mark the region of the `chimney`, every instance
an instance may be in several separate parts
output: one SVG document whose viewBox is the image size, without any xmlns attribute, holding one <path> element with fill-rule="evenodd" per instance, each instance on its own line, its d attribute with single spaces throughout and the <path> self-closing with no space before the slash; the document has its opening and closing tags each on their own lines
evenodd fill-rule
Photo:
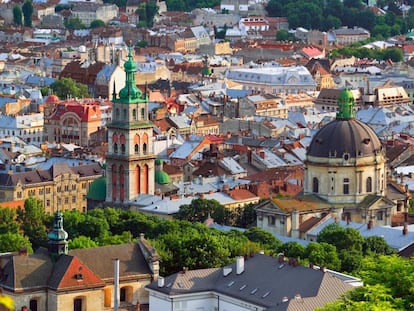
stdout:
<svg viewBox="0 0 414 311">
<path fill-rule="evenodd" d="M 260 157 L 263 159 L 265 159 L 265 153 L 262 149 L 262 151 L 260 151 Z"/>
<path fill-rule="evenodd" d="M 158 280 L 158 287 L 160 288 L 164 287 L 164 278 L 163 277 L 159 277 Z"/>
<path fill-rule="evenodd" d="M 244 257 L 240 256 L 238 258 L 237 256 L 236 267 L 236 274 L 238 274 L 238 275 L 244 272 Z"/>
<path fill-rule="evenodd" d="M 26 247 L 23 247 L 19 249 L 18 254 L 20 256 L 28 256 L 28 251 Z"/>
<path fill-rule="evenodd" d="M 408 228 L 406 223 L 405 223 L 402 231 L 403 235 L 407 235 L 408 231 Z"/>
<path fill-rule="evenodd" d="M 367 226 L 368 230 L 371 230 L 373 226 L 373 221 L 371 220 L 369 220 Z"/>
</svg>

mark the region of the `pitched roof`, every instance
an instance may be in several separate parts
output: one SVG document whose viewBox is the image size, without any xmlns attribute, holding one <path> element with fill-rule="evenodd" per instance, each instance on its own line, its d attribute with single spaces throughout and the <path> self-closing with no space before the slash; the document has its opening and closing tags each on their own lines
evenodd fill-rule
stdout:
<svg viewBox="0 0 414 311">
<path fill-rule="evenodd" d="M 113 262 L 112 260 L 103 260 L 106 259 L 113 259 L 118 258 L 120 261 L 119 267 L 120 279 L 131 277 L 135 277 L 139 274 L 152 274 L 143 255 L 137 243 L 128 243 L 126 244 L 105 246 L 101 247 L 82 249 L 78 249 L 69 251 L 69 254 L 77 257 L 83 263 L 90 268 L 92 272 L 98 276 L 103 280 L 113 279 L 114 275 Z M 131 264 L 133 261 L 134 265 Z"/>
<path fill-rule="evenodd" d="M 53 289 L 63 291 L 90 288 L 101 287 L 105 286 L 105 283 L 77 258 L 73 256 L 65 255 L 61 255 L 58 260 L 54 267 L 54 270 L 50 278 L 49 286 Z"/>
<path fill-rule="evenodd" d="M 202 269 L 176 273 L 165 278 L 163 287 L 158 287 L 157 281 L 146 287 L 154 291 L 171 296 L 207 292 L 213 292 L 258 306 L 267 310 L 312 310 L 338 298 L 342 294 L 354 287 L 344 280 L 357 282 L 358 279 L 335 273 L 330 271 L 325 273 L 311 268 L 278 263 L 276 259 L 265 255 L 257 254 L 244 261 L 244 271 L 240 274 L 236 273 L 236 262 L 225 268 Z M 300 304 L 296 304 L 298 300 L 300 294 Z M 230 273 L 225 275 L 224 270 Z M 286 297 L 287 301 L 281 302 Z"/>
</svg>

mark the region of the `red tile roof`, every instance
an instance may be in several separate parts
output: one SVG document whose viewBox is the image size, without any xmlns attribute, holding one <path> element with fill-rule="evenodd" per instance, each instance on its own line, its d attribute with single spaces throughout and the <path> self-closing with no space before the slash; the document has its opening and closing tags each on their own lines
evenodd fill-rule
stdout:
<svg viewBox="0 0 414 311">
<path fill-rule="evenodd" d="M 65 273 L 57 287 L 58 290 L 65 290 L 77 288 L 88 287 L 96 287 L 105 285 L 103 281 L 96 275 L 76 257 L 73 257 Z"/>
</svg>

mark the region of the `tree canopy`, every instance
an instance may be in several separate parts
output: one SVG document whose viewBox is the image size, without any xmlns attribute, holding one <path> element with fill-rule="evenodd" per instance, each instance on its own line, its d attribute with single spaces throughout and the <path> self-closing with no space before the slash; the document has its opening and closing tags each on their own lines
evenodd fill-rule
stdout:
<svg viewBox="0 0 414 311">
<path fill-rule="evenodd" d="M 395 1 L 385 1 L 383 7 L 388 7 L 385 16 L 377 16 L 366 6 L 359 0 L 325 0 L 293 0 L 289 1 L 283 0 L 269 0 L 266 9 L 269 16 L 282 17 L 287 17 L 290 28 L 303 27 L 309 29 L 314 29 L 326 31 L 343 26 L 353 27 L 355 26 L 362 27 L 370 31 L 372 36 L 379 38 L 391 35 L 402 34 L 412 27 L 413 22 L 410 13 L 405 17 L 402 14 Z"/>
<path fill-rule="evenodd" d="M 89 97 L 88 88 L 85 84 L 78 83 L 74 80 L 70 78 L 62 78 L 58 80 L 57 80 L 50 85 L 50 89 L 61 99 L 65 99 L 69 97 L 77 97 L 82 98 Z"/>
<path fill-rule="evenodd" d="M 90 28 L 97 28 L 105 26 L 105 22 L 103 20 L 97 19 L 95 20 L 93 20 L 90 25 Z"/>
<path fill-rule="evenodd" d="M 23 24 L 23 16 L 21 8 L 18 4 L 15 4 L 13 7 L 13 23 L 18 26 L 22 26 Z"/>
<path fill-rule="evenodd" d="M 31 0 L 26 0 L 22 6 L 22 11 L 24 18 L 24 26 L 28 27 L 32 27 L 32 20 L 33 8 L 33 4 Z"/>
</svg>

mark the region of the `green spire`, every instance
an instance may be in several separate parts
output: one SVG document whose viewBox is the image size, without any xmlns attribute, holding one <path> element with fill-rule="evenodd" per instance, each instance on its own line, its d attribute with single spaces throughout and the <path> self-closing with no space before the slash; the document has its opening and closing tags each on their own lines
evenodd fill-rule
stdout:
<svg viewBox="0 0 414 311">
<path fill-rule="evenodd" d="M 346 88 L 339 93 L 338 100 L 338 106 L 339 110 L 337 113 L 336 118 L 339 119 L 353 119 L 356 117 L 354 109 L 354 100 L 352 92 Z"/>
<path fill-rule="evenodd" d="M 124 68 L 126 75 L 126 84 L 119 93 L 119 101 L 123 103 L 134 103 L 141 102 L 145 101 L 145 98 L 141 98 L 143 93 L 136 87 L 135 79 L 136 65 L 133 59 L 132 54 L 132 47 L 128 45 L 128 60 L 124 64 Z"/>
</svg>

